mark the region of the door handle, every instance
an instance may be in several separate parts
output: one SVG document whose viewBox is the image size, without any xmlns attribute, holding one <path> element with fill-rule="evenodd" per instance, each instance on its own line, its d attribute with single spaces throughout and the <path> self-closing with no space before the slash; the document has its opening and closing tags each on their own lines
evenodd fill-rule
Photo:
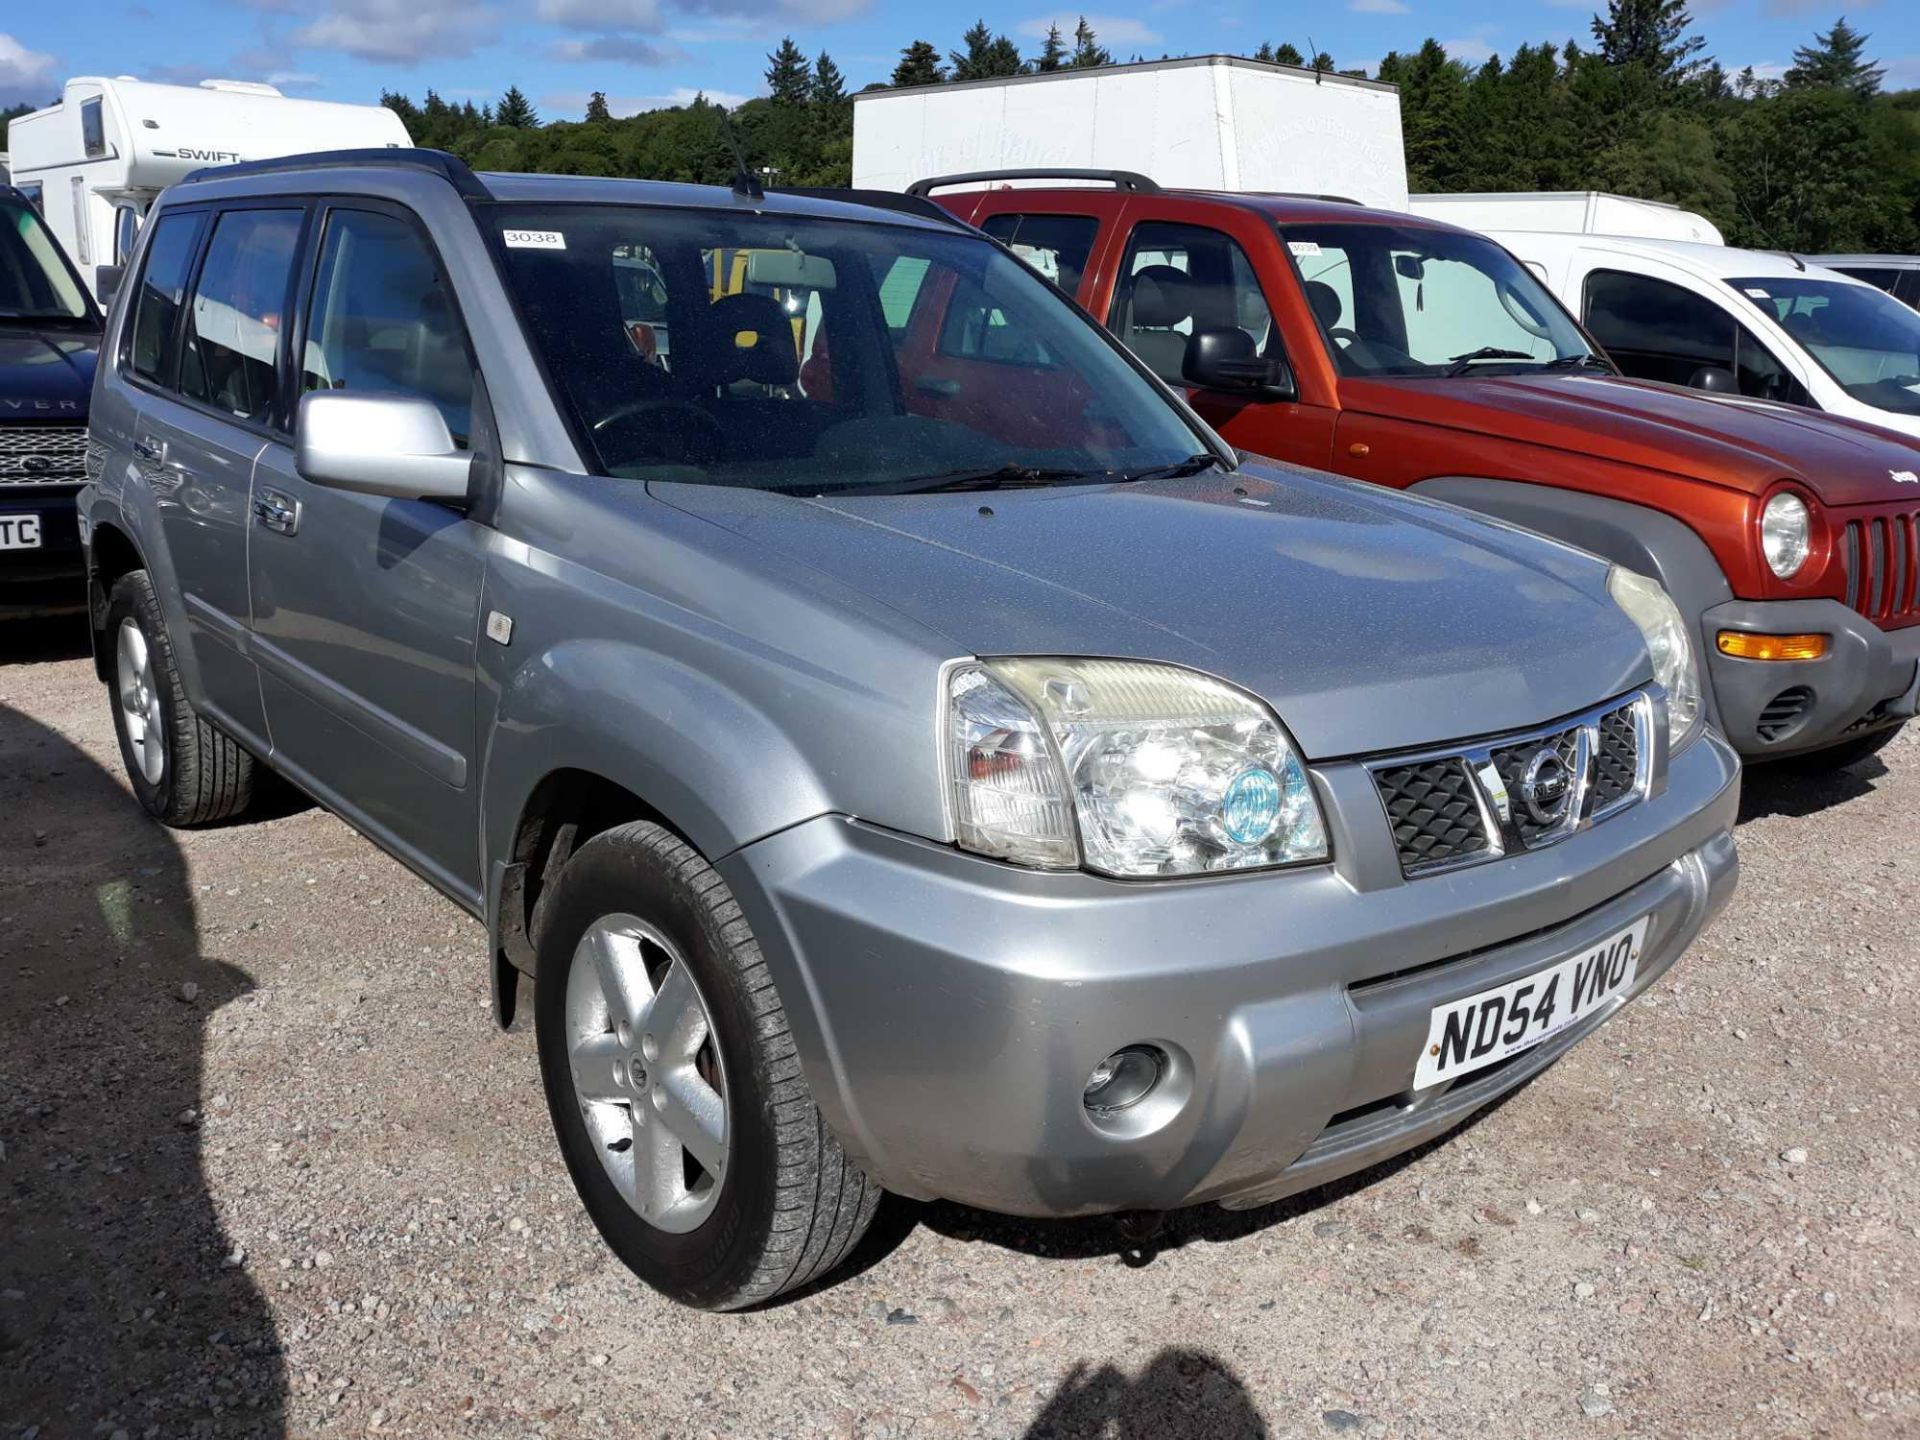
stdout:
<svg viewBox="0 0 1920 1440">
<path fill-rule="evenodd" d="M 146 435 L 133 441 L 132 449 L 136 457 L 154 463 L 164 463 L 167 451 L 166 442 Z"/>
<path fill-rule="evenodd" d="M 271 489 L 263 489 L 253 498 L 252 507 L 257 522 L 266 528 L 279 534 L 292 535 L 297 531 L 301 513 L 300 503 L 287 495 Z"/>
</svg>

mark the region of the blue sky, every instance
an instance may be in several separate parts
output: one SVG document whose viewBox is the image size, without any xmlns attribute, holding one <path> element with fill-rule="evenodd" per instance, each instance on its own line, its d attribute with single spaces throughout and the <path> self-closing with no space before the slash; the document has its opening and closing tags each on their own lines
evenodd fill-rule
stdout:
<svg viewBox="0 0 1920 1440">
<path fill-rule="evenodd" d="M 210 76 L 272 80 L 290 93 L 371 103 L 384 88 L 485 101 L 518 83 L 546 118 L 578 118 L 590 91 L 604 89 L 618 114 L 682 101 L 701 91 L 735 102 L 762 90 L 766 52 L 788 33 L 811 54 L 829 50 L 855 87 L 888 76 L 902 44 L 920 37 L 949 50 L 977 16 L 1033 49 L 1053 18 L 1070 34 L 1076 14 L 1051 15 L 1039 5 L 999 3 L 940 11 L 898 0 L 66 0 L 12 0 L 0 7 L 0 104 L 51 99 L 64 76 L 91 72 L 193 82 Z M 1321 5 L 1276 7 L 1239 0 L 1141 0 L 1132 6 L 1101 0 L 1088 18 L 1116 56 L 1251 51 L 1264 39 L 1329 50 L 1342 67 L 1374 64 L 1390 49 L 1410 49 L 1431 34 L 1469 62 L 1540 40 L 1586 39 L 1592 0 L 1513 0 L 1498 6 L 1455 0 L 1329 0 Z M 1831 23 L 1841 6 L 1821 0 L 1706 0 L 1693 6 L 1698 29 L 1727 68 L 1776 75 L 1810 33 Z M 1895 83 L 1920 87 L 1920 5 L 1912 0 L 1846 5 Z"/>
</svg>

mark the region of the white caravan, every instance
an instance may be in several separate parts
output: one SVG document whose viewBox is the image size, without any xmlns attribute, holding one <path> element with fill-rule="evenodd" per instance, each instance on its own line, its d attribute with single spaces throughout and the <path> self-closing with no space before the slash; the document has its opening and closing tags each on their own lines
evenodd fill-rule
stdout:
<svg viewBox="0 0 1920 1440">
<path fill-rule="evenodd" d="M 1725 237 L 1709 219 L 1672 204 L 1601 192 L 1526 192 L 1460 193 L 1413 194 L 1408 207 L 1416 214 L 1477 231 L 1540 231 L 1565 234 L 1612 235 L 1722 245 Z"/>
<path fill-rule="evenodd" d="M 1232 191 L 1273 191 L 1336 195 L 1379 208 L 1405 210 L 1408 196 L 1398 90 L 1392 85 L 1220 55 L 958 83 L 866 91 L 854 96 L 853 185 L 897 192 L 926 177 L 969 172 L 1066 168 L 1143 171 L 1164 187 Z"/>
<path fill-rule="evenodd" d="M 211 79 L 196 87 L 149 83 L 130 77 L 82 77 L 66 81 L 60 103 L 12 120 L 8 136 L 13 183 L 35 203 L 89 285 L 97 288 L 97 267 L 123 264 L 146 209 L 163 188 L 197 169 L 321 150 L 405 147 L 411 142 L 399 117 L 384 107 L 288 98 L 269 84 Z"/>
<path fill-rule="evenodd" d="M 1785 254 L 1662 240 L 1509 230 L 1487 232 L 1544 280 L 1628 376 L 1809 406 L 1920 437 L 1920 314 L 1873 285 Z"/>
</svg>

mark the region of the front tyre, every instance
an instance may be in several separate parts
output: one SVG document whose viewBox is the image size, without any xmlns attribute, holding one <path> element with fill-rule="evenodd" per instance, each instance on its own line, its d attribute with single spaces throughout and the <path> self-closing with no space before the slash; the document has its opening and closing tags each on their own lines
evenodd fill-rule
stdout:
<svg viewBox="0 0 1920 1440">
<path fill-rule="evenodd" d="M 745 920 L 722 879 L 692 847 L 658 824 L 635 822 L 598 835 L 572 855 L 538 906 L 535 1017 L 540 1062 L 552 1121 L 576 1189 L 604 1240 L 641 1279 L 671 1298 L 705 1309 L 736 1309 L 769 1299 L 837 1267 L 867 1230 L 880 1190 L 842 1152 L 811 1099 L 778 994 Z"/>
<path fill-rule="evenodd" d="M 143 569 L 126 573 L 112 586 L 105 630 L 112 657 L 111 690 L 115 727 L 124 764 L 136 797 L 149 813 L 169 826 L 186 827 L 224 821 L 242 813 L 250 802 L 254 778 L 254 758 L 231 737 L 197 713 L 186 696 L 167 631 L 150 578 Z"/>
</svg>

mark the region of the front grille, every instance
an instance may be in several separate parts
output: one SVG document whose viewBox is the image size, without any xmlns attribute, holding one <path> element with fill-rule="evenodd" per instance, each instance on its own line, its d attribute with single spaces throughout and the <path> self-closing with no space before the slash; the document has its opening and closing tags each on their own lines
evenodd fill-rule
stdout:
<svg viewBox="0 0 1920 1440">
<path fill-rule="evenodd" d="M 1404 873 L 1411 873 L 1487 852 L 1491 844 L 1466 764 L 1456 756 L 1448 758 L 1376 771 L 1374 778 L 1391 824 Z"/>
<path fill-rule="evenodd" d="M 1882 628 L 1897 628 L 1920 622 L 1920 512 L 1907 511 L 1848 521 L 1841 541 L 1846 573 L 1846 603 Z"/>
<path fill-rule="evenodd" d="M 1439 754 L 1384 758 L 1367 765 L 1392 830 L 1402 875 L 1411 878 L 1552 844 L 1642 798 L 1649 779 L 1646 750 L 1652 714 L 1651 699 L 1637 694 L 1552 727 Z M 1557 760 L 1566 786 L 1555 804 L 1552 760 Z"/>
<path fill-rule="evenodd" d="M 0 486 L 38 486 L 82 483 L 85 479 L 86 430 L 83 425 L 65 424 L 0 425 Z"/>
</svg>

